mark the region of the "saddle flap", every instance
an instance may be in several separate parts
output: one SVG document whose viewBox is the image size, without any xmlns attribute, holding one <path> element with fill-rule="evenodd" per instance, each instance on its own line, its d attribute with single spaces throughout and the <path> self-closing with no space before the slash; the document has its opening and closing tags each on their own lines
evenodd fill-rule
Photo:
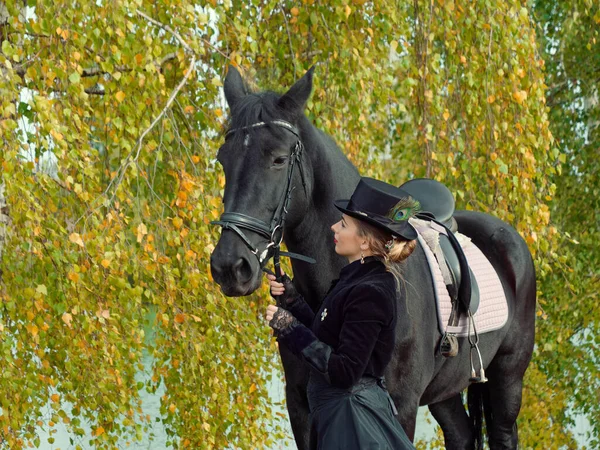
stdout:
<svg viewBox="0 0 600 450">
<path fill-rule="evenodd" d="M 439 233 L 439 243 L 441 248 L 453 282 L 453 286 L 447 286 L 451 298 L 457 298 L 464 310 L 469 309 L 473 315 L 478 309 L 480 299 L 479 290 L 476 279 L 470 268 L 468 268 L 468 281 L 462 274 L 460 260 L 457 252 L 461 252 L 462 258 L 466 261 L 462 248 L 456 249 L 447 235 Z"/>
</svg>

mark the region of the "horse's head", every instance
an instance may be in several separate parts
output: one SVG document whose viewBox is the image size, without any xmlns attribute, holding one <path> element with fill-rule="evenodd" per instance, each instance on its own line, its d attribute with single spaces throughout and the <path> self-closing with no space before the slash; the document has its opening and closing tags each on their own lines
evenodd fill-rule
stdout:
<svg viewBox="0 0 600 450">
<path fill-rule="evenodd" d="M 231 112 L 229 127 L 224 143 L 219 150 L 217 158 L 223 167 L 226 181 L 223 200 L 224 212 L 218 224 L 223 227 L 223 232 L 211 256 L 211 274 L 226 296 L 243 296 L 251 294 L 260 286 L 262 279 L 261 271 L 271 255 L 273 245 L 281 241 L 283 235 L 282 214 L 285 219 L 285 228 L 291 227 L 300 222 L 308 204 L 308 194 L 311 183 L 307 157 L 302 155 L 302 130 L 309 123 L 302 112 L 312 89 L 312 68 L 282 96 L 272 92 L 248 93 L 239 72 L 231 66 L 224 81 L 224 92 Z M 290 204 L 285 204 L 286 194 L 290 194 Z"/>
</svg>

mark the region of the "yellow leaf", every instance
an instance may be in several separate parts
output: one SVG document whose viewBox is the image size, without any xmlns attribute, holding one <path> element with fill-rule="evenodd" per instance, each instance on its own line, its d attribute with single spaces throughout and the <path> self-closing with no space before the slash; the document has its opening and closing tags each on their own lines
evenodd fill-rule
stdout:
<svg viewBox="0 0 600 450">
<path fill-rule="evenodd" d="M 296 7 L 292 7 L 290 11 L 293 16 L 298 16 L 299 14 L 299 9 Z"/>
<path fill-rule="evenodd" d="M 77 51 L 72 54 L 73 58 L 77 61 L 79 61 L 81 57 L 81 54 Z"/>
<path fill-rule="evenodd" d="M 175 322 L 180 324 L 184 322 L 185 321 L 185 317 L 184 314 L 178 313 L 177 315 L 176 313 L 175 319 L 174 317 Z"/>
<path fill-rule="evenodd" d="M 202 425 L 202 427 L 206 432 L 210 431 L 210 425 L 206 422 L 205 421 Z"/>
<path fill-rule="evenodd" d="M 494 95 L 490 95 L 489 97 L 488 95 L 487 102 L 491 104 L 492 103 L 495 101 L 495 97 Z"/>
<path fill-rule="evenodd" d="M 110 314 L 109 310 L 105 309 L 107 310 L 102 310 L 101 315 L 103 318 L 108 319 L 109 319 L 110 315 Z"/>
<path fill-rule="evenodd" d="M 57 130 L 52 129 L 50 132 L 50 133 L 54 139 L 58 141 L 62 141 L 64 138 L 64 137 L 61 133 L 56 131 Z"/>
<path fill-rule="evenodd" d="M 195 322 L 200 322 L 201 320 L 201 318 L 195 315 L 190 315 Z"/>
<path fill-rule="evenodd" d="M 63 313 L 62 317 L 62 321 L 69 327 L 71 327 L 72 317 L 73 316 L 69 313 Z"/>
<path fill-rule="evenodd" d="M 144 236 L 148 234 L 147 229 L 147 228 L 144 223 L 140 223 L 137 228 L 137 242 L 140 243 L 142 242 Z"/>
<path fill-rule="evenodd" d="M 69 239 L 71 242 L 76 244 L 80 246 L 80 247 L 84 247 L 84 243 L 81 237 L 78 233 L 72 233 L 69 237 Z"/>
<path fill-rule="evenodd" d="M 68 279 L 74 282 L 78 282 L 79 278 L 79 274 L 75 272 L 72 271 L 68 273 L 67 276 Z"/>
<path fill-rule="evenodd" d="M 57 394 L 53 394 L 51 397 L 52 402 L 57 403 L 60 401 L 60 396 Z"/>
<path fill-rule="evenodd" d="M 174 413 L 176 409 L 176 408 L 175 404 L 171 403 L 169 407 L 169 411 L 172 413 Z"/>
<path fill-rule="evenodd" d="M 94 431 L 94 435 L 97 436 L 99 436 L 103 434 L 105 431 L 103 427 L 101 426 L 100 426 Z"/>
<path fill-rule="evenodd" d="M 352 11 L 350 7 L 347 4 L 345 7 L 345 14 L 347 20 Z"/>
<path fill-rule="evenodd" d="M 444 120 L 448 120 L 448 119 L 450 116 L 449 112 L 447 111 L 449 110 L 445 110 L 443 114 L 443 116 Z"/>
<path fill-rule="evenodd" d="M 110 261 L 106 259 L 104 259 L 101 261 L 101 265 L 105 268 L 108 268 L 110 265 Z"/>
<path fill-rule="evenodd" d="M 176 217 L 174 218 L 173 219 L 173 226 L 177 229 L 179 229 L 183 224 L 182 218 Z"/>
<path fill-rule="evenodd" d="M 184 108 L 184 113 L 187 114 L 192 114 L 196 111 L 195 110 L 194 106 L 190 105 L 189 105 Z"/>
<path fill-rule="evenodd" d="M 253 382 L 249 389 L 249 393 L 252 393 L 257 390 L 256 384 L 254 383 Z"/>
<path fill-rule="evenodd" d="M 186 180 L 181 183 L 181 189 L 185 191 L 190 192 L 193 190 L 194 183 Z"/>
<path fill-rule="evenodd" d="M 123 91 L 120 91 L 116 93 L 115 96 L 119 102 L 119 103 L 121 102 L 125 99 L 126 95 Z"/>
<path fill-rule="evenodd" d="M 460 60 L 462 64 L 466 64 L 467 62 L 466 57 L 463 55 L 461 55 L 460 58 Z"/>
<path fill-rule="evenodd" d="M 513 93 L 513 97 L 517 103 L 522 104 L 527 97 L 527 92 L 523 90 L 519 90 L 521 91 L 516 91 Z"/>
</svg>

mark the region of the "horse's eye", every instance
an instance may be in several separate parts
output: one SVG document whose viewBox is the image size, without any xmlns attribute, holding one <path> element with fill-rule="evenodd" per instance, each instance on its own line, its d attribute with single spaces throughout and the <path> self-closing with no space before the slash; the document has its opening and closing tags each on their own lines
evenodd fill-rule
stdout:
<svg viewBox="0 0 600 450">
<path fill-rule="evenodd" d="M 273 164 L 276 166 L 280 166 L 285 164 L 287 162 L 288 158 L 289 157 L 283 156 L 282 157 L 278 157 L 275 159 Z"/>
</svg>

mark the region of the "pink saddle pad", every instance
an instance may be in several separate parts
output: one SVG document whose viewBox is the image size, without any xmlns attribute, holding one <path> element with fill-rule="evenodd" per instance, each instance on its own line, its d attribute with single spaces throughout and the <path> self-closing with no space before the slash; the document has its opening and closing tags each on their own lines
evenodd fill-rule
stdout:
<svg viewBox="0 0 600 450">
<path fill-rule="evenodd" d="M 456 233 L 457 238 L 461 244 L 467 260 L 477 282 L 480 293 L 480 302 L 479 307 L 473 317 L 477 331 L 480 334 L 502 328 L 508 320 L 508 307 L 505 294 L 498 276 L 492 265 L 478 247 L 466 236 Z M 437 306 L 439 329 L 443 334 L 446 330 L 451 312 L 451 299 L 445 284 L 441 270 L 433 253 L 420 233 L 418 239 L 425 253 L 432 276 Z M 458 326 L 448 330 L 459 336 L 463 337 L 468 335 L 468 328 L 467 317 L 462 314 Z"/>
</svg>

